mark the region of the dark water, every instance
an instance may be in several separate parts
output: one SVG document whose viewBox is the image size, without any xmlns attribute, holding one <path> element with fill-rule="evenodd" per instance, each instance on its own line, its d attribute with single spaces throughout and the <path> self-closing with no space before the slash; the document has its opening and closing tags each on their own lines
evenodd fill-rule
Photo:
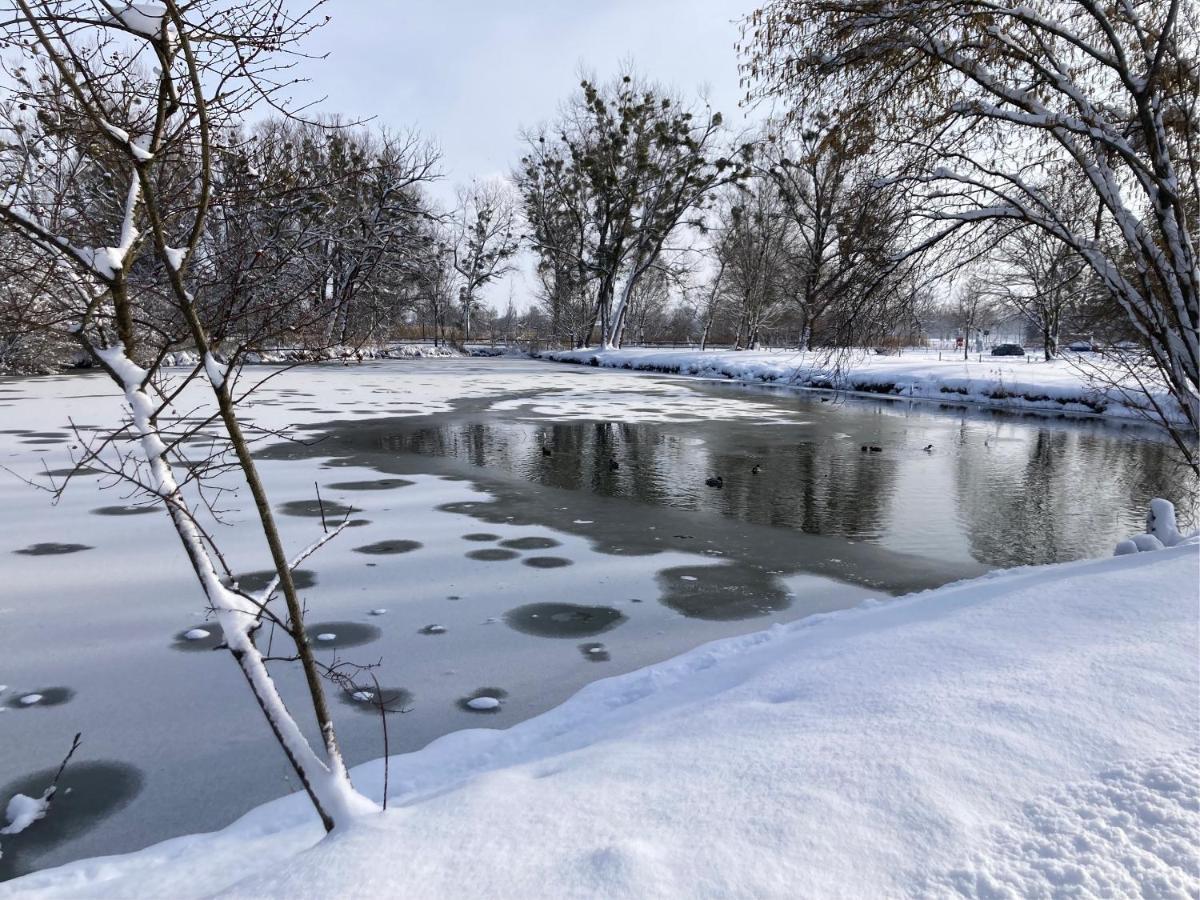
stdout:
<svg viewBox="0 0 1200 900">
<path fill-rule="evenodd" d="M 303 453 L 330 455 L 340 464 L 369 466 L 383 472 L 438 471 L 465 474 L 501 496 L 500 504 L 522 503 L 528 485 L 571 494 L 575 513 L 581 497 L 610 500 L 638 519 L 664 511 L 687 512 L 769 530 L 756 538 L 769 544 L 788 537 L 804 555 L 804 535 L 859 543 L 926 558 L 934 569 L 945 563 L 992 568 L 1064 561 L 1104 554 L 1131 530 L 1140 530 L 1149 499 L 1160 496 L 1176 501 L 1183 519 L 1192 519 L 1195 482 L 1179 468 L 1168 445 L 1141 427 L 882 401 L 821 402 L 820 396 L 700 383 L 694 390 L 724 398 L 731 393 L 763 406 L 764 417 L 790 415 L 796 423 L 762 424 L 746 421 L 643 423 L 606 420 L 558 422 L 525 412 L 490 412 L 464 402 L 460 411 L 431 418 L 381 419 L 325 428 L 324 439 Z M 613 533 L 602 522 L 588 531 L 634 552 L 639 542 L 618 516 Z M 528 518 L 577 532 L 548 509 Z M 298 452 L 290 445 L 267 455 L 286 458 Z M 705 485 L 715 475 L 724 481 L 720 489 Z"/>
</svg>

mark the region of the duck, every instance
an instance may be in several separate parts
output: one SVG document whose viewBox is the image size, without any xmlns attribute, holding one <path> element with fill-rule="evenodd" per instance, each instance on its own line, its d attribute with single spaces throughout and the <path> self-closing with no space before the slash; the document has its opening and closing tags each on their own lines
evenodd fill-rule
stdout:
<svg viewBox="0 0 1200 900">
<path fill-rule="evenodd" d="M 755 464 L 752 468 L 751 473 L 753 475 L 757 475 L 761 473 L 761 467 L 759 464 Z"/>
<path fill-rule="evenodd" d="M 619 470 L 620 466 L 619 462 L 614 458 L 610 458 L 608 465 L 609 470 L 614 472 Z"/>
<path fill-rule="evenodd" d="M 922 449 L 926 452 L 932 452 L 933 448 L 933 444 L 928 444 Z"/>
<path fill-rule="evenodd" d="M 721 489 L 724 483 L 722 476 L 716 476 L 714 477 L 709 477 L 705 482 L 706 486 Z"/>
<path fill-rule="evenodd" d="M 883 448 L 879 446 L 870 445 L 868 449 L 872 453 L 882 452 Z"/>
<path fill-rule="evenodd" d="M 541 448 L 541 452 L 544 457 L 549 457 L 553 455 L 553 452 L 551 448 L 543 445 Z"/>
</svg>

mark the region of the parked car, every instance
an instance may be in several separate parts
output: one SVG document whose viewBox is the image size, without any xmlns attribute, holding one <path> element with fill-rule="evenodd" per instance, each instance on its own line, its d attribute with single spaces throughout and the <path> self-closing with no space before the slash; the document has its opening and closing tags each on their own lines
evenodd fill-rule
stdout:
<svg viewBox="0 0 1200 900">
<path fill-rule="evenodd" d="M 1066 349 L 1073 352 L 1092 352 L 1096 349 L 1090 341 L 1082 340 L 1072 342 L 1067 345 Z"/>
<path fill-rule="evenodd" d="M 991 351 L 991 355 L 996 356 L 1025 356 L 1025 349 L 1017 344 L 1005 343 L 994 346 Z"/>
</svg>

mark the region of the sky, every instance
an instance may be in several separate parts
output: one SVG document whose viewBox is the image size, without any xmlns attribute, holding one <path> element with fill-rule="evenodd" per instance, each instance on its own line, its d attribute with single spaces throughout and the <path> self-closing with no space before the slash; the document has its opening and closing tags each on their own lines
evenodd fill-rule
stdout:
<svg viewBox="0 0 1200 900">
<path fill-rule="evenodd" d="M 706 89 L 711 102 L 732 125 L 741 120 L 736 52 L 737 20 L 755 8 L 752 0 L 429 0 L 332 0 L 323 8 L 332 21 L 309 39 L 307 50 L 329 56 L 303 64 L 303 72 L 313 83 L 301 93 L 328 98 L 320 108 L 352 117 L 372 117 L 392 129 L 414 126 L 443 149 L 444 183 L 436 189 L 439 196 L 453 197 L 453 183 L 507 173 L 520 156 L 519 130 L 549 119 L 578 84 L 581 70 L 607 80 L 628 60 L 649 78 L 691 95 Z"/>
<path fill-rule="evenodd" d="M 629 61 L 646 77 L 693 97 L 701 91 L 733 128 L 745 122 L 734 45 L 739 35 L 738 20 L 761 4 L 751 0 L 436 0 L 330 0 L 323 10 L 332 20 L 308 40 L 307 51 L 328 57 L 305 62 L 299 72 L 312 83 L 296 92 L 298 98 L 326 98 L 318 109 L 352 118 L 370 118 L 393 130 L 414 127 L 441 148 L 443 178 L 431 191 L 444 206 L 453 202 L 455 184 L 507 174 L 523 153 L 518 132 L 553 118 L 561 104 L 577 86 L 582 72 L 607 80 Z M 531 286 L 527 264 L 488 292 L 489 300 L 502 307 L 511 295 L 519 309 L 528 305 Z"/>
</svg>

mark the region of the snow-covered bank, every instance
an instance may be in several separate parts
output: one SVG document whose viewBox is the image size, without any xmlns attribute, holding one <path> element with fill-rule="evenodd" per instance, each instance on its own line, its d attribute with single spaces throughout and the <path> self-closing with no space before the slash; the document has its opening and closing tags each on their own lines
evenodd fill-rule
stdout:
<svg viewBox="0 0 1200 900">
<path fill-rule="evenodd" d="M 267 804 L 221 832 L 176 839 L 128 856 L 88 860 L 0 885 L 0 896 L 191 897 L 221 892 L 247 897 L 904 896 L 1045 896 L 1050 894 L 1192 896 L 1200 889 L 1200 861 L 1193 838 L 1200 824 L 1197 740 L 1197 547 L 1192 545 L 1101 560 L 1016 570 L 709 644 L 662 664 L 592 684 L 551 712 L 506 730 L 462 730 L 391 762 L 390 809 L 324 841 L 301 794 Z M 378 761 L 356 769 L 356 782 L 378 796 L 383 766 Z"/>
<path fill-rule="evenodd" d="M 985 356 L 965 360 L 951 352 L 909 351 L 900 356 L 882 356 L 860 351 L 834 360 L 828 352 L 628 349 L 602 350 L 586 349 L 567 351 L 548 351 L 538 354 L 542 359 L 606 367 L 873 394 L 945 402 L 967 402 L 1012 409 L 1093 414 L 1122 419 L 1145 418 L 1152 406 L 1147 396 L 1132 384 L 1127 391 L 1112 385 L 1121 380 L 1118 371 L 1101 358 L 1086 354 L 1046 362 L 1041 359 Z M 1183 419 L 1166 389 L 1154 392 L 1153 399 L 1167 413 Z"/>
</svg>

